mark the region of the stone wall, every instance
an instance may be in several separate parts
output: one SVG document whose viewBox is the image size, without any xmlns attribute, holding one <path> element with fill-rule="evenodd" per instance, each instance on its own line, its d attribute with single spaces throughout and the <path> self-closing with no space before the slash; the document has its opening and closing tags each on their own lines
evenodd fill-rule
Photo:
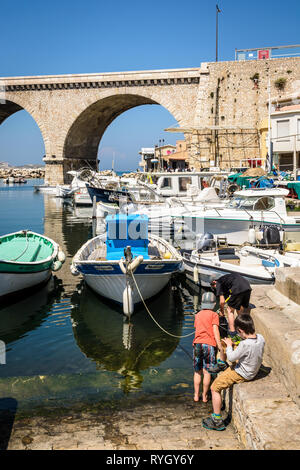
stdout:
<svg viewBox="0 0 300 470">
<path fill-rule="evenodd" d="M 268 82 L 271 81 L 271 93 L 273 101 L 291 99 L 300 95 L 300 58 L 277 59 L 231 62 L 203 63 L 199 68 L 98 74 L 0 78 L 0 86 L 4 85 L 6 103 L 1 105 L 0 123 L 12 114 L 21 109 L 27 110 L 35 120 L 41 131 L 45 146 L 46 180 L 52 184 L 62 183 L 66 178 L 67 169 L 78 168 L 83 160 L 96 162 L 99 143 L 104 132 L 114 119 L 124 112 L 134 107 L 149 104 L 163 106 L 172 114 L 180 127 L 185 129 L 202 128 L 197 133 L 185 132 L 190 158 L 190 165 L 196 168 L 209 166 L 209 160 L 215 161 L 223 167 L 232 166 L 239 166 L 242 159 L 254 158 L 260 155 L 259 125 L 268 115 Z M 275 86 L 275 80 L 282 77 L 286 79 L 284 90 L 278 90 Z M 209 126 L 225 126 L 225 131 L 210 130 Z"/>
</svg>

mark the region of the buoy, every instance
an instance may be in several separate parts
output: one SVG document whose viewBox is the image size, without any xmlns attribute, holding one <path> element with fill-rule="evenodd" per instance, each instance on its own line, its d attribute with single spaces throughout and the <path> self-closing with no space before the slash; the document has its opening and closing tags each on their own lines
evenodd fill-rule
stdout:
<svg viewBox="0 0 300 470">
<path fill-rule="evenodd" d="M 199 275 L 198 271 L 197 266 L 195 266 L 193 272 L 193 278 L 195 283 L 198 284 L 199 284 Z"/>
<path fill-rule="evenodd" d="M 171 253 L 170 252 L 166 252 L 163 257 L 165 259 L 171 259 Z"/>
<path fill-rule="evenodd" d="M 51 270 L 54 271 L 59 271 L 57 270 L 61 269 L 62 265 L 61 261 L 57 261 L 59 260 L 55 261 L 52 263 Z"/>
<path fill-rule="evenodd" d="M 62 263 L 66 262 L 65 261 L 66 257 L 63 251 L 59 250 L 58 252 L 57 259 L 59 261 Z"/>
<path fill-rule="evenodd" d="M 134 309 L 133 297 L 133 293 L 132 289 L 129 284 L 127 284 L 123 292 L 123 311 L 125 315 L 129 316 L 133 313 Z"/>
<path fill-rule="evenodd" d="M 250 244 L 255 244 L 256 242 L 256 232 L 254 228 L 250 228 L 248 232 L 248 240 Z"/>
</svg>

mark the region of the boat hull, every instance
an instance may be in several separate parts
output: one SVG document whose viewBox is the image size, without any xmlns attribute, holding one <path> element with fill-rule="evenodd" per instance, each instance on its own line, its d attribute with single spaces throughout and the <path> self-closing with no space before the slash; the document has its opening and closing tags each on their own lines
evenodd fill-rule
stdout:
<svg viewBox="0 0 300 470">
<path fill-rule="evenodd" d="M 219 266 L 215 266 L 211 264 L 206 265 L 201 263 L 201 265 L 197 264 L 197 271 L 199 276 L 199 280 L 197 283 L 194 278 L 194 268 L 196 265 L 195 263 L 184 258 L 183 262 L 185 271 L 186 277 L 195 284 L 200 285 L 205 287 L 209 287 L 212 280 L 218 279 L 222 276 L 227 274 L 238 273 L 242 275 L 250 284 L 273 284 L 275 279 L 273 274 L 265 270 L 261 270 L 257 269 L 256 272 L 250 272 L 242 269 L 238 266 L 232 265 L 228 263 L 219 263 Z"/>
<path fill-rule="evenodd" d="M 22 273 L 0 273 L 0 299 L 4 298 L 21 291 L 25 291 L 38 285 L 45 283 L 50 279 L 52 271 L 50 269 L 38 272 Z"/>
<path fill-rule="evenodd" d="M 123 292 L 126 287 L 126 277 L 123 273 L 119 275 L 85 275 L 85 281 L 96 293 L 102 296 L 120 304 L 123 304 Z M 141 295 L 139 294 L 137 289 L 133 280 L 129 278 L 129 284 L 132 290 L 132 299 L 134 306 L 142 301 L 142 299 L 146 300 L 154 296 L 162 290 L 168 283 L 173 273 L 164 273 L 166 274 L 148 275 L 135 275 L 135 279 L 140 291 Z"/>
</svg>

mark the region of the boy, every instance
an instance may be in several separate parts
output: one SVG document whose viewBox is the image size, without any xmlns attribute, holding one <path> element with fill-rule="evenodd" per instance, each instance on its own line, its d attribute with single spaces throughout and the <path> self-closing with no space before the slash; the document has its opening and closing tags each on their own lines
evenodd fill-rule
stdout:
<svg viewBox="0 0 300 470">
<path fill-rule="evenodd" d="M 205 404 L 208 400 L 208 392 L 211 379 L 211 375 L 208 371 L 208 369 L 216 364 L 216 357 L 217 345 L 220 351 L 220 358 L 225 360 L 225 354 L 221 345 L 219 329 L 219 317 L 217 313 L 213 311 L 216 301 L 214 294 L 210 292 L 205 292 L 202 297 L 201 310 L 196 314 L 194 326 L 196 330 L 193 342 L 194 376 L 194 401 L 197 402 L 199 401 L 201 378 L 201 374 L 203 374 L 203 389 L 202 400 Z"/>
<path fill-rule="evenodd" d="M 221 416 L 221 410 L 222 402 L 221 391 L 228 388 L 234 384 L 252 380 L 257 374 L 262 362 L 265 341 L 262 335 L 255 333 L 255 328 L 253 320 L 251 316 L 247 314 L 238 315 L 234 321 L 234 326 L 239 335 L 243 339 L 235 350 L 233 350 L 231 337 L 222 340 L 227 344 L 226 352 L 227 358 L 230 362 L 238 361 L 234 367 L 228 367 L 225 371 L 221 372 L 211 385 L 212 400 L 213 408 L 213 414 L 202 421 L 203 427 L 213 430 L 224 430 L 226 427 Z"/>
<path fill-rule="evenodd" d="M 226 302 L 228 306 L 227 310 L 228 314 L 229 335 L 233 338 L 236 334 L 234 327 L 234 311 L 236 310 L 238 314 L 243 313 L 248 313 L 249 303 L 252 289 L 248 281 L 238 273 L 231 273 L 223 276 L 218 279 L 211 282 L 211 286 L 213 290 L 216 290 L 216 295 L 220 297 L 220 309 L 221 315 L 224 315 L 224 307 Z"/>
</svg>

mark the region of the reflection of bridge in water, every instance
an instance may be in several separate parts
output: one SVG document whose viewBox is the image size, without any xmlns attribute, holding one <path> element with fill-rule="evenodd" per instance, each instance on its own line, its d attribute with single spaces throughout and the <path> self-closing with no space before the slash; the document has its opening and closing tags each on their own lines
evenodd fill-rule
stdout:
<svg viewBox="0 0 300 470">
<path fill-rule="evenodd" d="M 88 222 L 88 218 L 78 219 L 72 216 L 73 208 L 66 207 L 62 200 L 45 194 L 44 196 L 44 234 L 58 243 L 66 256 L 66 260 L 61 269 L 55 273 L 58 279 L 61 279 L 66 294 L 72 294 L 80 280 L 71 274 L 70 267 L 71 262 L 74 255 L 77 251 L 91 236 L 91 222 Z"/>
</svg>

